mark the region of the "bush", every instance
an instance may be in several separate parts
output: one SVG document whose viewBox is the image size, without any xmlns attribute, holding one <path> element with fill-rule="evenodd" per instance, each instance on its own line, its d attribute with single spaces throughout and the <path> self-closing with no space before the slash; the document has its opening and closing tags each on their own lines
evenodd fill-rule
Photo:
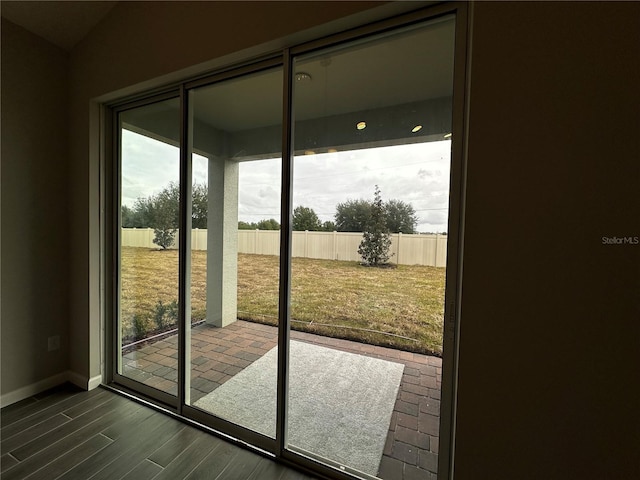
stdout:
<svg viewBox="0 0 640 480">
<path fill-rule="evenodd" d="M 154 235 L 153 243 L 159 245 L 162 249 L 166 249 L 174 244 L 175 240 L 175 234 L 177 230 L 173 229 L 157 229 L 158 228 L 154 229 Z"/>
<path fill-rule="evenodd" d="M 157 329 L 162 330 L 177 324 L 178 316 L 178 304 L 175 300 L 170 303 L 165 305 L 160 299 L 154 307 L 153 318 L 156 325 Z"/>
<path fill-rule="evenodd" d="M 134 314 L 132 322 L 133 330 L 133 339 L 137 340 L 145 338 L 149 330 L 147 323 L 147 319 L 139 314 Z"/>
</svg>

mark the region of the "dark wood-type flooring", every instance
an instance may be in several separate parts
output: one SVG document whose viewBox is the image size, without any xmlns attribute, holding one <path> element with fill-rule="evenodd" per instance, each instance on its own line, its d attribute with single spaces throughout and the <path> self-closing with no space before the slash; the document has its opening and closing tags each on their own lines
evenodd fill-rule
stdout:
<svg viewBox="0 0 640 480">
<path fill-rule="evenodd" d="M 314 478 L 218 438 L 155 410 L 103 388 L 85 392 L 68 384 L 1 409 L 1 480 L 29 479 L 106 480 L 184 479 L 233 480 L 308 480 Z"/>
</svg>

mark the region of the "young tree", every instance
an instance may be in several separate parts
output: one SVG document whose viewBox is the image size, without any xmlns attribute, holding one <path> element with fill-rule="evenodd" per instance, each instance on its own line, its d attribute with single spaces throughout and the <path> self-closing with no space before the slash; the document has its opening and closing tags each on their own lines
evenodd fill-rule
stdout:
<svg viewBox="0 0 640 480">
<path fill-rule="evenodd" d="M 381 266 L 386 264 L 391 256 L 389 252 L 391 244 L 391 240 L 386 221 L 386 213 L 384 205 L 381 198 L 381 194 L 378 185 L 375 186 L 374 200 L 371 206 L 371 213 L 370 222 L 367 226 L 363 234 L 363 238 L 359 246 L 358 251 L 362 258 L 365 265 L 370 266 Z"/>
<path fill-rule="evenodd" d="M 335 223 L 337 231 L 344 232 L 364 232 L 369 222 L 370 222 L 372 205 L 370 201 L 359 199 L 357 200 L 348 200 L 344 203 L 340 203 L 336 206 Z"/>
<path fill-rule="evenodd" d="M 391 199 L 385 203 L 386 223 L 389 232 L 393 233 L 397 233 L 401 232 L 407 234 L 412 234 L 416 233 L 416 228 L 418 220 L 415 210 L 411 204 L 401 201 L 402 200 Z"/>
<path fill-rule="evenodd" d="M 299 206 L 294 209 L 292 221 L 292 227 L 294 231 L 319 231 L 321 228 L 320 220 L 314 210 L 310 208 L 302 206 Z"/>
</svg>

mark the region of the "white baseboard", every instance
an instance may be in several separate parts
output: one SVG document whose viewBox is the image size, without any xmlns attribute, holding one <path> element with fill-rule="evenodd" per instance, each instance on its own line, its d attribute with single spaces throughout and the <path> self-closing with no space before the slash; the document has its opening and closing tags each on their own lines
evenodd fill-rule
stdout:
<svg viewBox="0 0 640 480">
<path fill-rule="evenodd" d="M 63 372 L 26 386 L 0 396 L 0 406 L 4 407 L 25 399 L 61 384 L 62 384 L 68 381 L 68 372 Z"/>
<path fill-rule="evenodd" d="M 87 386 L 87 390 L 92 390 L 96 388 L 102 384 L 102 375 L 98 375 L 89 379 Z"/>
<path fill-rule="evenodd" d="M 89 378 L 72 371 L 66 371 L 26 386 L 0 396 L 0 407 L 4 407 L 25 399 L 66 382 L 70 382 L 82 389 L 87 390 L 91 390 L 99 386 L 102 382 L 102 376 L 100 375 Z"/>
<path fill-rule="evenodd" d="M 97 387 L 102 383 L 102 376 L 100 375 L 89 378 L 79 374 L 77 372 L 69 371 L 68 374 L 68 381 L 81 388 L 85 390 L 92 390 Z"/>
</svg>

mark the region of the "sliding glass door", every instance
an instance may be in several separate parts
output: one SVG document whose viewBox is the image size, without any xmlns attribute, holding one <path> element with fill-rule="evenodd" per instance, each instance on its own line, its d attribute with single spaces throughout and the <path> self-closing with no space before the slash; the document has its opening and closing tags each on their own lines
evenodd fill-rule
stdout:
<svg viewBox="0 0 640 480">
<path fill-rule="evenodd" d="M 460 168 L 454 159 L 453 136 L 461 123 L 454 121 L 454 65 L 457 16 L 447 12 L 434 19 L 415 16 L 349 35 L 294 47 L 252 63 L 186 82 L 164 93 L 115 106 L 117 141 L 114 190 L 114 296 L 113 381 L 174 409 L 176 413 L 292 462 L 335 478 L 427 478 L 437 474 L 446 295 L 455 295 L 455 247 Z"/>
<path fill-rule="evenodd" d="M 273 439 L 276 434 L 277 336 L 278 325 L 280 213 L 283 75 L 281 66 L 190 89 L 190 163 L 192 199 L 189 288 L 191 308 L 187 331 L 187 345 L 186 404 L 229 423 Z"/>
<path fill-rule="evenodd" d="M 434 401 L 425 385 L 437 386 L 436 378 L 428 378 L 420 363 L 442 352 L 446 243 L 448 223 L 452 120 L 454 17 L 445 17 L 435 22 L 298 56 L 294 60 L 295 87 L 294 92 L 293 238 L 292 253 L 291 327 L 308 334 L 291 333 L 287 435 L 288 449 L 352 474 L 403 479 L 403 474 L 430 475 L 427 463 L 435 455 L 429 440 L 437 433 L 423 425 L 419 407 Z M 440 248 L 441 257 L 424 253 Z"/>
<path fill-rule="evenodd" d="M 118 225 L 116 231 L 118 252 L 117 293 L 116 364 L 115 373 L 124 384 L 142 389 L 146 393 L 174 403 L 178 388 L 177 325 L 179 307 L 178 256 L 179 238 L 178 234 L 180 167 L 180 100 L 174 97 L 127 109 L 118 114 L 117 129 L 119 140 L 119 180 L 117 189 Z"/>
</svg>

